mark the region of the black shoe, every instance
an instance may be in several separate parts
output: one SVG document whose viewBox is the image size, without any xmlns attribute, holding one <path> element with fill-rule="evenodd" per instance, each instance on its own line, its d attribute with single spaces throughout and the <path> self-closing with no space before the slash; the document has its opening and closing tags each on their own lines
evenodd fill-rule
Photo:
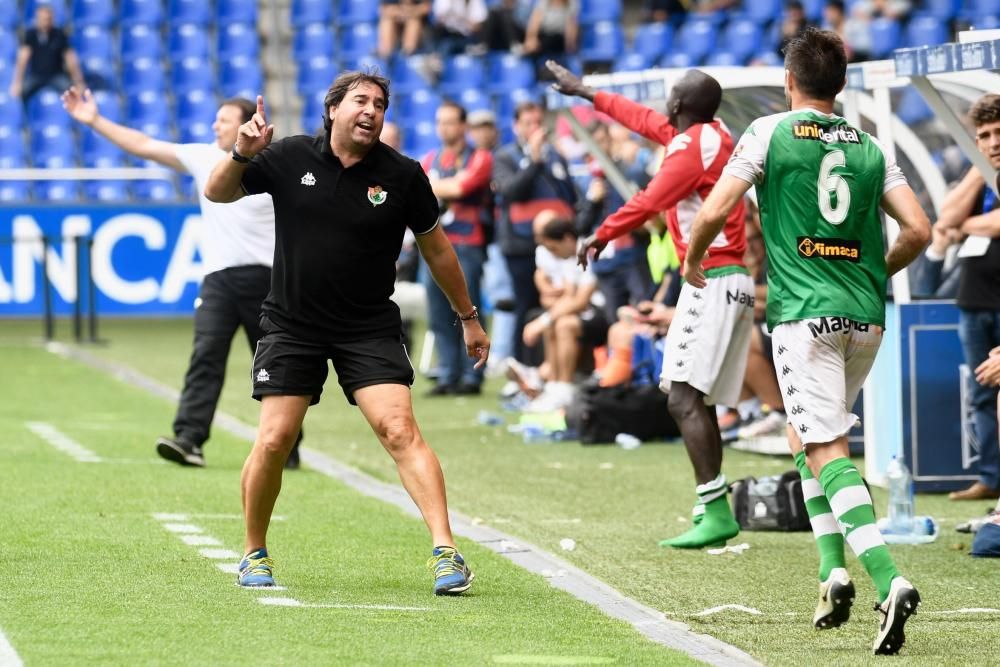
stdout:
<svg viewBox="0 0 1000 667">
<path fill-rule="evenodd" d="M 201 447 L 180 439 L 179 438 L 173 439 L 165 437 L 160 437 L 157 441 L 156 449 L 158 454 L 165 459 L 184 466 L 205 467 L 205 462 L 203 456 Z"/>
<path fill-rule="evenodd" d="M 883 603 L 874 605 L 880 617 L 880 624 L 879 631 L 873 644 L 873 651 L 875 655 L 893 655 L 897 654 L 905 641 L 904 627 L 909 617 L 915 613 L 921 601 L 919 593 L 908 581 L 901 576 L 897 576 L 892 581 L 889 595 Z"/>
<path fill-rule="evenodd" d="M 461 383 L 454 389 L 454 393 L 458 395 L 480 395 L 482 392 L 480 384 L 466 383 Z"/>
<path fill-rule="evenodd" d="M 436 384 L 433 388 L 426 392 L 425 396 L 430 397 L 436 397 L 457 394 L 455 385 L 447 384 Z"/>
<path fill-rule="evenodd" d="M 301 465 L 299 449 L 299 442 L 296 442 L 289 454 L 284 466 L 285 469 L 299 469 Z"/>
</svg>

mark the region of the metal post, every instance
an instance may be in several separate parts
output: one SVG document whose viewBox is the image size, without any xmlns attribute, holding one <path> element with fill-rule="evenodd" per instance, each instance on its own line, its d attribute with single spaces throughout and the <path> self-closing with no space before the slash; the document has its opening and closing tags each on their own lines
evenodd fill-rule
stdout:
<svg viewBox="0 0 1000 667">
<path fill-rule="evenodd" d="M 81 244 L 84 237 L 75 235 L 72 239 L 74 251 L 75 263 L 75 296 L 73 308 L 73 324 L 74 338 L 77 343 L 82 342 L 83 335 L 82 316 L 83 280 L 82 249 Z"/>
<path fill-rule="evenodd" d="M 48 259 L 49 241 L 48 236 L 41 236 L 42 252 L 41 268 L 42 274 L 42 284 L 44 311 L 44 333 L 46 341 L 51 341 L 54 337 L 54 318 L 49 276 L 48 271 Z"/>
<path fill-rule="evenodd" d="M 96 289 L 93 274 L 93 238 L 87 237 L 84 242 L 88 251 L 85 253 L 87 261 L 88 312 L 89 342 L 94 343 L 98 342 L 97 329 L 97 300 Z"/>
</svg>

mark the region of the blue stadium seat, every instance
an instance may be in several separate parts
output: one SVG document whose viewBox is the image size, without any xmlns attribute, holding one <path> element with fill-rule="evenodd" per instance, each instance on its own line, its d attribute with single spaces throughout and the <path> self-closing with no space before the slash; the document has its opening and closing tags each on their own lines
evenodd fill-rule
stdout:
<svg viewBox="0 0 1000 667">
<path fill-rule="evenodd" d="M 181 24 L 172 28 L 169 35 L 169 51 L 171 58 L 175 61 L 193 57 L 207 60 L 210 52 L 208 31 L 202 26 L 194 24 Z"/>
<path fill-rule="evenodd" d="M 0 0 L 0 29 L 4 29 L 10 31 L 16 30 L 20 24 L 20 19 L 18 11 L 18 0 Z"/>
<path fill-rule="evenodd" d="M 120 180 L 92 180 L 83 182 L 83 199 L 105 203 L 117 203 L 129 201 L 129 192 L 127 182 Z"/>
<path fill-rule="evenodd" d="M 338 67 L 336 62 L 326 56 L 318 55 L 304 61 L 300 61 L 297 78 L 297 90 L 301 96 L 306 96 L 320 89 L 327 89 L 338 74 Z"/>
<path fill-rule="evenodd" d="M 871 36 L 872 50 L 871 55 L 873 59 L 877 59 L 891 56 L 892 52 L 897 48 L 902 46 L 900 38 L 900 26 L 898 22 L 893 19 L 885 18 L 877 18 L 871 21 Z"/>
<path fill-rule="evenodd" d="M 722 39 L 722 43 L 727 51 L 736 57 L 737 64 L 743 64 L 754 54 L 761 50 L 762 32 L 761 26 L 750 20 L 734 20 L 727 25 Z"/>
<path fill-rule="evenodd" d="M 255 57 L 259 55 L 260 46 L 258 34 L 254 25 L 242 23 L 231 23 L 219 27 L 217 37 L 217 57 L 219 61 L 225 61 L 235 57 Z"/>
<path fill-rule="evenodd" d="M 483 88 L 485 81 L 485 68 L 481 59 L 467 55 L 462 54 L 449 57 L 445 59 L 440 77 L 437 86 L 440 91 L 447 96 L 457 97 L 463 90 Z"/>
<path fill-rule="evenodd" d="M 94 99 L 102 116 L 114 122 L 121 122 L 122 118 L 122 106 L 121 101 L 117 93 L 113 91 L 103 90 L 92 91 Z"/>
<path fill-rule="evenodd" d="M 140 24 L 152 26 L 162 25 L 164 18 L 162 0 L 120 0 L 119 11 L 121 26 L 128 26 Z"/>
<path fill-rule="evenodd" d="M 729 51 L 714 51 L 705 61 L 705 66 L 728 67 L 740 66 L 744 64 L 744 59 L 737 55 Z"/>
<path fill-rule="evenodd" d="M 330 0 L 293 0 L 291 5 L 290 16 L 292 24 L 297 27 L 301 27 L 309 24 L 318 23 L 330 23 L 333 18 L 333 2 Z M 235 2 L 241 2 L 241 0 L 232 0 Z"/>
<path fill-rule="evenodd" d="M 225 97 L 243 97 L 249 99 L 255 99 L 258 94 L 263 94 L 263 76 L 259 64 L 255 59 L 244 57 L 238 57 L 222 63 L 220 69 L 220 86 L 222 93 Z"/>
<path fill-rule="evenodd" d="M 971 27 L 976 30 L 984 30 L 1000 28 L 1000 12 L 995 15 L 989 15 L 977 17 L 972 23 Z"/>
<path fill-rule="evenodd" d="M 29 183 L 25 181 L 0 181 L 0 203 L 18 203 L 25 202 L 31 199 L 31 188 Z M 6 155 L 0 150 L 0 170 L 24 168 L 26 166 L 23 159 L 19 156 Z"/>
<path fill-rule="evenodd" d="M 81 58 L 81 65 L 87 85 L 93 90 L 112 89 L 118 89 L 119 87 L 115 61 L 118 59 L 114 57 L 108 59 L 96 57 Z"/>
<path fill-rule="evenodd" d="M 604 20 L 617 22 L 621 18 L 622 12 L 622 0 L 581 0 L 579 5 L 578 22 L 581 25 L 588 25 Z"/>
<path fill-rule="evenodd" d="M 632 50 L 653 60 L 657 60 L 670 50 L 673 39 L 673 28 L 669 23 L 663 22 L 641 24 L 637 27 L 633 37 Z"/>
<path fill-rule="evenodd" d="M 86 26 L 100 26 L 106 28 L 110 27 L 116 20 L 114 0 L 73 0 L 72 18 L 74 29 L 78 30 Z"/>
<path fill-rule="evenodd" d="M 20 124 L 15 124 L 8 121 L 0 121 L 0 156 L 24 157 L 24 144 Z"/>
<path fill-rule="evenodd" d="M 689 56 L 692 64 L 698 64 L 710 53 L 714 50 L 718 34 L 718 27 L 712 20 L 700 18 L 689 18 L 680 29 L 675 46 L 675 50 L 682 52 Z"/>
<path fill-rule="evenodd" d="M 517 106 L 524 102 L 528 101 L 539 102 L 540 99 L 537 93 L 531 89 L 513 89 L 506 93 L 499 95 L 494 99 L 498 117 L 502 119 L 513 119 L 514 112 Z"/>
<path fill-rule="evenodd" d="M 518 88 L 530 88 L 536 84 L 536 71 L 531 59 L 519 57 L 508 53 L 498 56 L 491 56 L 489 60 L 487 88 L 490 93 L 500 93 L 506 90 Z"/>
<path fill-rule="evenodd" d="M 65 127 L 69 126 L 69 116 L 62 107 L 60 96 L 61 93 L 49 88 L 45 88 L 40 91 L 29 100 L 27 107 L 28 121 L 32 126 L 39 125 L 50 125 L 55 124 Z"/>
<path fill-rule="evenodd" d="M 182 127 L 194 123 L 201 123 L 211 126 L 218 110 L 218 104 L 214 94 L 211 90 L 194 90 L 177 96 L 177 107 L 176 111 L 178 124 Z"/>
<path fill-rule="evenodd" d="M 400 95 L 399 105 L 398 109 L 401 117 L 406 119 L 408 123 L 416 123 L 424 121 L 434 122 L 436 112 L 442 101 L 442 97 L 437 93 L 431 90 L 417 90 L 407 95 Z"/>
<path fill-rule="evenodd" d="M 253 26 L 257 24 L 258 10 L 258 6 L 257 2 L 248 2 L 245 0 L 217 0 L 216 7 L 216 26 L 224 26 L 233 23 L 245 23 Z M 331 4 L 327 2 L 327 7 Z"/>
<path fill-rule="evenodd" d="M 36 8 L 40 5 L 45 5 L 50 7 L 53 11 L 54 24 L 57 26 L 64 26 L 68 21 L 69 17 L 69 13 L 66 0 L 25 0 L 24 5 L 24 26 L 32 25 Z"/>
<path fill-rule="evenodd" d="M 216 140 L 210 123 L 200 122 L 192 122 L 191 124 L 181 124 L 180 139 L 181 143 L 199 143 L 203 144 L 212 143 Z"/>
<path fill-rule="evenodd" d="M 898 102 L 895 106 L 895 113 L 906 124 L 912 126 L 933 118 L 934 114 L 923 98 L 915 88 L 908 86 L 903 92 Z"/>
<path fill-rule="evenodd" d="M 177 190 L 172 180 L 160 179 L 151 179 L 149 180 L 139 180 L 135 181 L 132 187 L 134 197 L 140 201 L 160 202 L 167 201 L 173 201 L 177 199 Z"/>
<path fill-rule="evenodd" d="M 324 101 L 326 90 L 325 88 L 320 90 L 316 90 L 306 95 L 303 95 L 303 106 L 300 119 L 303 130 L 306 134 L 311 134 L 318 130 L 322 125 L 324 113 Z"/>
<path fill-rule="evenodd" d="M 346 58 L 357 57 L 374 53 L 377 45 L 377 33 L 374 24 L 358 23 L 348 26 L 344 26 L 341 31 L 341 55 Z"/>
<path fill-rule="evenodd" d="M 214 69 L 208 60 L 196 57 L 188 57 L 174 64 L 172 71 L 172 88 L 175 93 L 182 94 L 192 90 L 209 91 L 215 89 L 215 82 Z"/>
<path fill-rule="evenodd" d="M 440 147 L 440 141 L 436 134 L 435 122 L 431 121 L 422 121 L 403 127 L 403 153 L 418 161 L 429 152 Z"/>
<path fill-rule="evenodd" d="M 961 13 L 962 16 L 973 21 L 986 17 L 1000 17 L 1000 0 L 966 0 L 967 7 Z"/>
<path fill-rule="evenodd" d="M 81 60 L 91 58 L 95 58 L 103 60 L 110 60 L 117 55 L 114 50 L 110 31 L 103 26 L 94 24 L 85 26 L 74 31 L 71 41 Z"/>
<path fill-rule="evenodd" d="M 343 26 L 364 23 L 377 23 L 379 19 L 379 3 L 371 0 L 340 0 L 338 16 L 338 23 Z"/>
<path fill-rule="evenodd" d="M 35 166 L 66 167 L 74 166 L 75 160 L 75 144 L 72 131 L 66 126 L 59 124 L 34 124 L 30 133 L 30 158 Z"/>
<path fill-rule="evenodd" d="M 488 110 L 492 111 L 492 105 L 489 97 L 479 89 L 473 89 L 463 90 L 456 101 L 469 113 L 475 111 Z"/>
<path fill-rule="evenodd" d="M 811 21 L 818 24 L 822 21 L 824 9 L 827 3 L 827 0 L 802 0 L 802 3 L 806 17 Z M 845 3 L 845 14 L 848 10 L 847 7 L 850 3 Z"/>
<path fill-rule="evenodd" d="M 341 71 L 375 71 L 384 76 L 390 72 L 390 65 L 386 60 L 372 54 L 343 58 Z M 392 90 L 396 90 L 396 81 L 392 80 Z"/>
<path fill-rule="evenodd" d="M 211 3 L 204 0 L 169 0 L 168 20 L 173 24 L 182 24 L 186 23 L 207 26 L 212 22 L 212 10 Z M 245 4 L 255 4 L 250 1 Z"/>
<path fill-rule="evenodd" d="M 147 90 L 129 96 L 127 100 L 127 125 L 132 126 L 166 125 L 169 121 L 169 110 L 160 90 Z"/>
<path fill-rule="evenodd" d="M 80 146 L 84 167 L 120 166 L 124 156 L 124 152 L 114 144 L 89 128 L 81 128 L 80 135 Z"/>
<path fill-rule="evenodd" d="M 915 16 L 925 15 L 933 17 L 941 21 L 949 21 L 957 16 L 962 4 L 962 0 L 925 0 L 918 6 L 918 11 Z"/>
<path fill-rule="evenodd" d="M 139 58 L 160 58 L 163 54 L 163 45 L 161 36 L 157 27 L 144 24 L 134 24 L 121 28 L 121 44 L 120 49 L 122 61 L 126 62 Z"/>
<path fill-rule="evenodd" d="M 582 35 L 579 56 L 585 62 L 610 62 L 615 60 L 624 48 L 624 36 L 620 24 L 610 21 L 600 21 L 590 25 L 581 27 Z"/>
<path fill-rule="evenodd" d="M 783 11 L 783 0 L 745 0 L 742 4 L 741 13 L 747 18 L 760 25 L 766 24 L 781 18 Z"/>
<path fill-rule="evenodd" d="M 317 23 L 307 25 L 294 34 L 292 52 L 295 59 L 300 62 L 316 56 L 324 56 L 332 59 L 335 55 L 335 38 L 333 30 L 327 24 Z"/>
<path fill-rule="evenodd" d="M 611 70 L 617 72 L 640 71 L 650 68 L 651 62 L 647 55 L 633 52 L 631 53 L 626 53 L 618 57 L 614 62 Z"/>
<path fill-rule="evenodd" d="M 45 202 L 66 202 L 76 200 L 80 198 L 80 189 L 78 181 L 62 180 L 49 180 L 36 182 L 34 189 L 35 198 Z"/>
<path fill-rule="evenodd" d="M 690 68 L 696 64 L 690 55 L 684 52 L 679 51 L 665 55 L 660 61 L 660 66 L 667 68 Z"/>
<path fill-rule="evenodd" d="M 392 90 L 399 93 L 410 93 L 417 90 L 425 90 L 431 88 L 431 82 L 424 78 L 424 56 L 398 57 L 391 66 L 389 77 L 392 83 Z"/>
<path fill-rule="evenodd" d="M 949 27 L 936 18 L 928 16 L 919 16 L 911 19 L 907 26 L 907 45 L 915 47 L 929 45 L 936 45 L 949 41 Z"/>
<path fill-rule="evenodd" d="M 14 61 L 18 47 L 18 39 L 16 34 L 13 30 L 9 30 L 4 28 L 0 28 L 0 60 L 7 61 L 7 67 L 11 67 Z"/>
</svg>

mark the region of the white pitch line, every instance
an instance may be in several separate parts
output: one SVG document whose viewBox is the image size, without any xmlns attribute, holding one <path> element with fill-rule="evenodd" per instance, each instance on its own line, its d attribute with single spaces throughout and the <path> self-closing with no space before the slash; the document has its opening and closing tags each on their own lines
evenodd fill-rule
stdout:
<svg viewBox="0 0 1000 667">
<path fill-rule="evenodd" d="M 77 461 L 83 463 L 99 463 L 103 460 L 95 453 L 87 449 L 52 425 L 44 422 L 36 422 L 30 421 L 25 423 L 26 427 L 53 447 Z"/>
<path fill-rule="evenodd" d="M 163 526 L 167 531 L 174 533 L 200 533 L 204 532 L 202 528 L 196 525 L 187 523 L 164 523 Z"/>
<path fill-rule="evenodd" d="M 1000 609 L 986 608 L 962 608 L 955 610 L 931 611 L 923 611 L 922 614 L 941 615 L 979 614 L 995 614 L 1000 613 Z"/>
<path fill-rule="evenodd" d="M 153 513 L 152 517 L 158 521 L 173 522 L 187 522 L 194 518 L 226 520 L 243 520 L 243 516 L 239 514 L 211 513 Z M 271 521 L 284 521 L 288 519 L 283 515 L 276 515 L 271 517 Z"/>
<path fill-rule="evenodd" d="M 753 608 L 737 604 L 728 604 L 706 609 L 692 615 L 695 616 L 706 616 L 730 609 L 747 613 L 754 615 L 763 615 L 763 612 Z"/>
<path fill-rule="evenodd" d="M 200 555 L 210 559 L 219 560 L 238 560 L 241 556 L 232 550 L 221 548 L 203 548 L 199 550 Z"/>
<path fill-rule="evenodd" d="M 260 597 L 256 600 L 262 604 L 276 606 L 340 609 L 352 609 L 386 611 L 433 611 L 433 609 L 428 607 L 416 607 L 389 605 L 340 604 L 311 603 L 307 604 L 291 598 L 281 597 Z M 266 590 L 274 590 L 272 587 Z"/>
<path fill-rule="evenodd" d="M 216 563 L 216 567 L 224 573 L 228 574 L 239 575 L 239 563 Z"/>
<path fill-rule="evenodd" d="M 187 534 L 178 535 L 184 543 L 190 546 L 222 546 L 221 540 L 209 535 Z"/>
<path fill-rule="evenodd" d="M 153 513 L 152 517 L 158 521 L 171 522 L 184 522 L 189 521 L 189 514 L 173 513 Z"/>
<path fill-rule="evenodd" d="M 291 598 L 281 597 L 260 597 L 256 600 L 262 604 L 273 606 L 300 607 L 305 605 L 299 601 Z"/>
<path fill-rule="evenodd" d="M 9 642 L 4 633 L 0 629 L 0 664 L 4 667 L 23 667 L 23 663 L 13 646 Z"/>
</svg>

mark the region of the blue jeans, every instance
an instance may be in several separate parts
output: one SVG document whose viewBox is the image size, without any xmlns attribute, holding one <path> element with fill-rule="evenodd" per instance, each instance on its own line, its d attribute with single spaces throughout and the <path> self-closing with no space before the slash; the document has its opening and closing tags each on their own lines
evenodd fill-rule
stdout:
<svg viewBox="0 0 1000 667">
<path fill-rule="evenodd" d="M 994 386 L 983 386 L 975 381 L 974 373 L 977 366 L 985 360 L 992 349 L 1000 344 L 1000 312 L 987 310 L 962 310 L 960 312 L 960 336 L 966 362 L 973 374 L 968 387 L 979 448 L 979 474 L 981 482 L 992 489 L 1000 488 L 1000 442 L 998 438 L 997 404 L 998 388 Z"/>
<path fill-rule="evenodd" d="M 474 368 L 476 361 L 467 356 L 462 326 L 455 325 L 456 314 L 447 298 L 434 281 L 426 264 L 421 263 L 421 279 L 427 290 L 429 327 L 435 337 L 435 348 L 439 360 L 438 367 L 439 371 L 438 384 L 451 385 L 461 384 L 479 386 L 483 379 L 483 370 Z M 480 303 L 481 293 L 482 270 L 485 259 L 485 250 L 480 247 L 455 245 L 454 248 L 466 280 L 469 294 L 475 304 Z"/>
</svg>

